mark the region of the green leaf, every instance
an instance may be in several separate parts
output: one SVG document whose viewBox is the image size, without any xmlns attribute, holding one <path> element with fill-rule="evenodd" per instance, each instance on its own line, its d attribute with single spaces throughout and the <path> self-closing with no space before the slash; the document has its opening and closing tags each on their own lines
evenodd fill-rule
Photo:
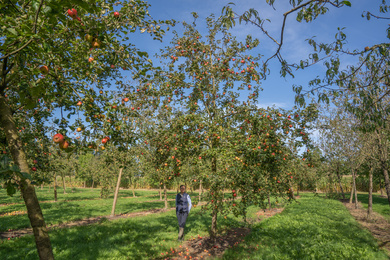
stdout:
<svg viewBox="0 0 390 260">
<path fill-rule="evenodd" d="M 16 36 L 18 36 L 18 34 L 16 30 L 12 28 L 7 28 L 8 31 Z"/>
<path fill-rule="evenodd" d="M 351 7 L 351 5 L 350 1 L 342 1 L 341 4 L 343 4 L 347 6 Z"/>
</svg>

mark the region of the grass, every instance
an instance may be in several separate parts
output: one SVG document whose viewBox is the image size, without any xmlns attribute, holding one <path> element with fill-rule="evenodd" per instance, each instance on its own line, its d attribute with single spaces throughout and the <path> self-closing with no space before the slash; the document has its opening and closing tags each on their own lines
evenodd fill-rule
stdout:
<svg viewBox="0 0 390 260">
<path fill-rule="evenodd" d="M 390 206 L 388 202 L 387 198 L 380 197 L 380 195 L 378 194 L 373 194 L 373 210 L 381 215 L 389 221 L 390 221 Z M 367 209 L 368 207 L 368 193 L 358 193 L 358 201 L 362 203 L 363 207 Z M 345 195 L 348 200 L 350 196 L 350 195 L 350 193 Z"/>
<path fill-rule="evenodd" d="M 120 219 L 87 226 L 76 227 L 65 229 L 54 230 L 50 232 L 50 236 L 54 252 L 56 259 L 155 259 L 160 257 L 162 252 L 165 256 L 171 249 L 179 246 L 177 239 L 177 220 L 174 211 L 154 215 L 150 215 L 126 219 Z M 20 259 L 38 259 L 36 251 L 33 236 L 27 236 L 8 241 L 4 241 L 0 246 L 0 259 Z M 199 208 L 193 209 L 187 221 L 186 232 L 186 238 L 199 235 L 204 236 L 208 234 L 207 229 L 211 222 L 210 216 L 206 214 L 201 216 Z M 218 229 L 226 229 L 232 226 L 239 226 L 243 224 L 237 219 L 230 215 L 226 219 L 221 218 L 218 224 Z M 256 209 L 252 208 L 248 214 L 252 216 Z"/>
<path fill-rule="evenodd" d="M 301 194 L 301 199 L 296 203 L 289 204 L 282 213 L 259 223 L 253 224 L 251 233 L 246 237 L 244 242 L 226 252 L 222 259 L 388 259 L 385 253 L 379 250 L 377 244 L 371 234 L 366 230 L 361 229 L 359 225 L 340 202 L 316 197 L 311 194 Z M 174 211 L 112 221 L 103 221 L 94 225 L 51 230 L 50 235 L 54 252 L 56 259 L 158 259 L 167 257 L 171 249 L 179 246 L 177 240 L 177 221 Z M 26 236 L 9 240 L 0 241 L 0 259 L 38 259 L 33 236 Z M 96 202 L 91 200 L 81 204 L 77 202 L 67 202 L 56 210 L 52 209 L 51 214 L 45 214 L 47 221 L 57 221 L 56 218 L 63 219 L 72 212 L 88 212 L 93 215 L 95 211 L 102 210 L 99 215 L 103 215 L 105 208 L 110 209 L 112 200 L 107 200 L 108 205 L 87 205 Z M 193 208 L 188 219 L 186 229 L 186 238 L 207 235 L 211 220 L 210 213 L 200 214 L 200 208 Z M 131 211 L 148 208 L 153 204 L 132 202 L 128 199 L 118 200 L 118 211 L 123 210 Z M 228 214 L 226 219 L 220 217 L 218 223 L 218 229 L 223 230 L 244 225 L 240 219 Z M 248 211 L 248 218 L 254 217 L 259 209 L 251 206 Z M 68 208 L 69 212 L 63 211 L 62 206 Z M 164 203 L 157 202 L 156 207 Z M 55 204 L 50 207 L 55 207 L 61 203 Z M 74 217 L 83 214 L 75 213 Z M 41 205 L 49 205 L 53 203 L 45 203 Z"/>
<path fill-rule="evenodd" d="M 113 198 L 103 199 L 96 199 L 94 195 L 98 195 L 99 191 L 94 191 L 83 189 L 79 189 L 74 193 L 64 194 L 70 196 L 65 200 L 63 199 L 56 202 L 50 202 L 46 199 L 46 203 L 41 203 L 40 205 L 44 215 L 45 221 L 47 225 L 59 224 L 83 219 L 91 217 L 106 216 L 111 214 Z M 157 191 L 137 190 L 136 193 L 137 197 L 133 198 L 131 190 L 120 190 L 115 212 L 115 214 L 124 214 L 161 208 L 165 206 L 164 201 L 159 201 L 159 196 Z M 5 231 L 31 227 L 27 214 L 13 214 L 16 212 L 26 212 L 26 208 L 24 203 L 18 203 L 0 207 L 0 215 L 7 214 L 9 215 L 0 216 L 0 232 Z M 47 190 L 37 192 L 39 197 L 48 199 Z M 191 193 L 193 204 L 197 203 L 198 198 L 196 193 Z M 176 192 L 168 192 L 168 199 L 175 199 Z M 175 201 L 168 201 L 168 207 L 175 207 Z M 152 197 L 145 197 L 147 196 L 154 196 Z"/>
<path fill-rule="evenodd" d="M 63 188 L 58 186 L 57 191 L 57 195 L 58 201 L 64 201 L 92 199 L 100 199 L 100 188 L 96 188 L 92 189 L 88 188 L 66 188 L 66 194 L 63 193 Z M 49 189 L 48 187 L 41 188 L 37 186 L 36 191 L 39 202 L 50 201 L 54 200 L 54 192 L 53 188 Z M 5 204 L 18 203 L 25 203 L 21 197 L 18 191 L 13 197 L 7 196 L 5 189 L 0 188 L 0 202 Z M 154 190 L 135 190 L 135 194 L 137 197 L 144 196 L 153 196 L 149 198 L 159 198 L 158 191 Z M 133 197 L 132 190 L 121 189 L 119 193 L 119 197 Z M 174 198 L 177 192 L 173 191 L 169 191 L 167 196 Z M 114 194 L 113 193 L 107 198 L 113 198 Z"/>
<path fill-rule="evenodd" d="M 363 230 L 340 202 L 333 200 L 328 200 L 310 195 L 303 195 L 298 203 L 293 203 L 287 206 L 284 211 L 280 214 L 254 225 L 251 233 L 245 238 L 245 242 L 238 246 L 229 250 L 224 254 L 223 259 L 379 259 L 388 259 L 385 253 L 379 249 L 375 240 L 367 230 Z"/>
</svg>

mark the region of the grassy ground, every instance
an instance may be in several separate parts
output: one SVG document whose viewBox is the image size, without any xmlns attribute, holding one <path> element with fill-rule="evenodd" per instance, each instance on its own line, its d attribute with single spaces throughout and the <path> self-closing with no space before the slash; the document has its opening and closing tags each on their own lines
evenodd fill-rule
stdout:
<svg viewBox="0 0 390 260">
<path fill-rule="evenodd" d="M 233 249 L 229 249 L 225 254 L 223 259 L 388 259 L 385 253 L 378 250 L 378 246 L 371 234 L 366 230 L 361 229 L 359 225 L 340 202 L 316 197 L 312 195 L 303 195 L 298 203 L 293 203 L 287 206 L 281 214 L 254 225 L 251 233 L 246 237 L 245 242 Z"/>
<path fill-rule="evenodd" d="M 389 221 L 390 221 L 390 206 L 388 202 L 387 198 L 382 197 L 381 198 L 379 194 L 373 194 L 373 211 L 374 211 L 380 214 Z M 358 201 L 362 203 L 363 207 L 367 209 L 368 207 L 368 197 L 369 197 L 367 193 L 358 193 Z M 350 194 L 346 194 L 346 198 L 348 198 L 349 200 Z"/>
<path fill-rule="evenodd" d="M 123 219 L 86 226 L 51 231 L 50 235 L 56 259 L 154 259 L 180 245 L 177 241 L 177 220 L 174 211 L 170 211 L 156 215 L 150 215 L 126 219 Z M 37 255 L 34 241 L 32 236 L 27 236 L 8 241 L 4 241 L 0 246 L 0 259 L 19 259 L 37 259 Z M 207 234 L 207 227 L 211 224 L 211 219 L 207 214 L 203 215 L 199 214 L 199 208 L 193 209 L 187 221 L 186 232 L 186 238 L 199 235 L 203 236 Z M 229 215 L 227 219 L 221 218 L 219 224 L 219 229 L 226 229 L 233 226 L 238 226 L 242 225 L 240 220 Z M 250 217 L 257 210 L 253 207 L 249 213 Z"/>
<path fill-rule="evenodd" d="M 96 188 L 92 189 L 88 188 L 66 188 L 66 194 L 63 193 L 63 189 L 61 187 L 57 187 L 57 193 L 58 201 L 65 201 L 91 199 L 100 199 L 100 188 Z M 5 190 L 0 188 L 0 203 L 6 204 L 15 203 L 24 203 L 23 199 L 21 198 L 20 193 L 16 193 L 13 197 L 8 196 Z M 48 187 L 41 188 L 37 186 L 36 191 L 39 201 L 50 201 L 54 200 L 54 193 L 53 188 L 49 189 Z M 137 197 L 142 196 L 152 196 L 155 198 L 159 198 L 158 190 L 135 190 L 135 194 Z M 121 189 L 119 193 L 119 197 L 129 197 L 133 196 L 132 190 Z M 169 191 L 168 194 L 169 198 L 174 198 L 176 191 Z M 109 198 L 113 198 L 114 194 L 110 194 Z"/>
<path fill-rule="evenodd" d="M 303 195 L 298 203 L 287 205 L 283 213 L 253 225 L 253 230 L 243 243 L 234 248 L 227 251 L 223 259 L 388 259 L 384 253 L 378 250 L 378 246 L 369 232 L 362 230 L 342 204 L 338 201 L 315 198 L 311 195 Z M 177 242 L 177 221 L 174 211 L 164 213 L 112 221 L 108 221 L 92 225 L 51 231 L 50 235 L 56 259 L 155 259 L 179 246 Z M 0 259 L 38 259 L 32 235 L 7 241 L 0 242 Z M 199 208 L 194 208 L 191 213 L 187 222 L 186 238 L 206 235 L 211 219 L 209 214 L 199 215 Z M 218 222 L 220 230 L 243 225 L 241 220 L 230 215 L 225 219 L 220 217 Z M 251 206 L 248 213 L 250 218 L 258 209 Z"/>
</svg>

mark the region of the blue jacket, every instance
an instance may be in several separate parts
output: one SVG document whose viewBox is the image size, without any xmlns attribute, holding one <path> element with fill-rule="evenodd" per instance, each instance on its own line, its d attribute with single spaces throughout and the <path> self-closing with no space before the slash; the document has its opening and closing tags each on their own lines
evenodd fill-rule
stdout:
<svg viewBox="0 0 390 260">
<path fill-rule="evenodd" d="M 184 193 L 182 197 L 180 192 L 179 194 L 176 195 L 176 212 L 186 212 L 190 213 L 190 211 L 192 207 L 192 205 L 190 197 L 187 193 Z"/>
</svg>

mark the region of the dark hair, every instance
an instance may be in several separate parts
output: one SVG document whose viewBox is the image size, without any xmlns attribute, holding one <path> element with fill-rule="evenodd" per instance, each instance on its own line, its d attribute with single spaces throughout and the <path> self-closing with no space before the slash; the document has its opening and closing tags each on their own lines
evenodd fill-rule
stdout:
<svg viewBox="0 0 390 260">
<path fill-rule="evenodd" d="M 180 185 L 180 190 L 183 186 L 185 188 L 187 186 L 183 185 Z"/>
</svg>

